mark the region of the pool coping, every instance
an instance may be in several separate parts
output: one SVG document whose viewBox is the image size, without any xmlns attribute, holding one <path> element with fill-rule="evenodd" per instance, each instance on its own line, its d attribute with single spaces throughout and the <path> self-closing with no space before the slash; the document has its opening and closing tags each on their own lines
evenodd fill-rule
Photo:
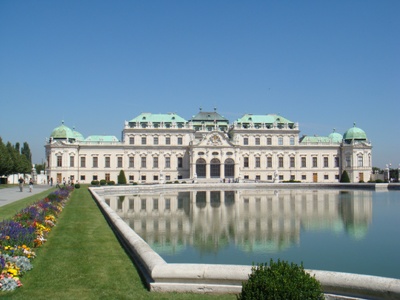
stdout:
<svg viewBox="0 0 400 300">
<path fill-rule="evenodd" d="M 238 265 L 204 264 L 186 264 L 168 263 L 157 253 L 105 203 L 104 195 L 131 193 L 142 191 L 186 190 L 196 188 L 225 190 L 234 188 L 257 189 L 285 189 L 289 188 L 320 189 L 334 188 L 339 189 L 354 189 L 389 190 L 387 184 L 289 184 L 282 183 L 276 184 L 250 183 L 243 184 L 238 183 L 222 184 L 170 184 L 123 186 L 89 187 L 89 189 L 99 207 L 117 236 L 136 264 L 150 291 L 165 292 L 219 293 L 228 293 L 237 294 L 241 292 L 242 282 L 248 279 L 252 266 Z M 348 273 L 316 270 L 306 270 L 320 282 L 327 299 L 367 299 L 400 299 L 400 279 Z"/>
</svg>

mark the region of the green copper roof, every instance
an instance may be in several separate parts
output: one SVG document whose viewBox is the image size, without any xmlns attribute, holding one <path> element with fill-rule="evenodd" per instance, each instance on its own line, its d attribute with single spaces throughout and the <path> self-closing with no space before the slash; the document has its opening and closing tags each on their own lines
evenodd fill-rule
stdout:
<svg viewBox="0 0 400 300">
<path fill-rule="evenodd" d="M 334 131 L 328 136 L 332 141 L 333 142 L 338 143 L 342 142 L 343 138 L 343 136 L 339 133 L 336 132 L 334 128 Z"/>
<path fill-rule="evenodd" d="M 303 143 L 331 143 L 331 139 L 329 137 L 321 136 L 304 136 L 301 140 L 300 142 Z"/>
<path fill-rule="evenodd" d="M 72 130 L 68 127 L 64 125 L 64 121 L 62 121 L 62 125 L 54 129 L 51 134 L 50 137 L 54 139 L 75 139 L 75 136 Z"/>
<path fill-rule="evenodd" d="M 120 141 L 114 136 L 98 135 L 93 135 L 86 138 L 85 141 L 90 142 L 116 142 Z"/>
<path fill-rule="evenodd" d="M 135 122 L 145 122 L 162 123 L 160 122 L 169 123 L 173 122 L 180 123 L 186 123 L 186 120 L 181 117 L 175 113 L 159 114 L 145 113 L 141 113 L 140 115 L 136 117 L 129 121 L 130 122 L 134 123 Z"/>
<path fill-rule="evenodd" d="M 79 132 L 74 129 L 76 128 L 73 128 L 73 134 L 76 141 L 82 141 L 84 140 L 84 136 Z"/>
<path fill-rule="evenodd" d="M 235 121 L 238 123 L 260 123 L 271 124 L 275 123 L 282 124 L 294 124 L 293 122 L 279 115 L 273 114 L 261 115 L 245 114 L 240 118 Z"/>
<path fill-rule="evenodd" d="M 345 140 L 367 140 L 367 137 L 365 132 L 361 129 L 355 126 L 357 125 L 354 123 L 353 127 L 349 129 L 344 133 L 343 138 Z"/>
<path fill-rule="evenodd" d="M 215 110 L 212 112 L 205 112 L 201 110 L 200 111 L 199 113 L 192 117 L 190 121 L 194 122 L 192 123 L 201 122 L 216 122 L 229 123 L 229 120 L 217 113 L 215 108 Z"/>
</svg>

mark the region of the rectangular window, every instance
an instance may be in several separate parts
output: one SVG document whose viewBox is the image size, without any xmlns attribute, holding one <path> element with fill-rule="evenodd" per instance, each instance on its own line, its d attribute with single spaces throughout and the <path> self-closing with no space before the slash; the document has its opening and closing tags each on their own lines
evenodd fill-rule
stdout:
<svg viewBox="0 0 400 300">
<path fill-rule="evenodd" d="M 167 181 L 171 180 L 171 179 L 170 175 L 166 175 L 166 179 Z"/>
<path fill-rule="evenodd" d="M 182 145 L 183 144 L 183 140 L 182 137 L 178 137 L 178 145 Z"/>
<path fill-rule="evenodd" d="M 85 175 L 81 175 L 80 177 L 80 181 L 85 181 Z"/>
<path fill-rule="evenodd" d="M 97 168 L 98 166 L 98 157 L 94 157 L 92 158 L 93 162 L 93 168 Z"/>
<path fill-rule="evenodd" d="M 279 168 L 283 168 L 283 157 L 280 157 L 278 158 Z"/>
<path fill-rule="evenodd" d="M 306 168 L 306 157 L 301 157 L 301 166 L 302 168 Z"/>
<path fill-rule="evenodd" d="M 183 158 L 182 157 L 178 157 L 178 168 L 182 168 L 183 166 Z"/>
<path fill-rule="evenodd" d="M 134 144 L 134 137 L 129 137 L 129 144 Z"/>
<path fill-rule="evenodd" d="M 159 143 L 159 138 L 158 137 L 154 137 L 153 139 L 153 143 L 154 145 L 158 145 Z"/>
<path fill-rule="evenodd" d="M 291 175 L 290 178 L 291 181 L 295 181 L 295 175 Z"/>
<path fill-rule="evenodd" d="M 363 157 L 362 156 L 358 156 L 357 159 L 357 166 L 359 167 L 363 167 Z"/>
<path fill-rule="evenodd" d="M 324 157 L 324 167 L 326 168 L 330 167 L 329 166 L 328 158 L 329 159 L 328 157 Z"/>
<path fill-rule="evenodd" d="M 147 143 L 147 138 L 146 137 L 142 137 L 141 139 L 141 143 L 142 145 L 146 145 Z"/>
<path fill-rule="evenodd" d="M 260 145 L 260 138 L 258 137 L 256 137 L 255 142 L 256 145 Z"/>
<path fill-rule="evenodd" d="M 295 157 L 290 157 L 290 167 L 293 168 L 295 167 Z"/>
<path fill-rule="evenodd" d="M 121 157 L 117 157 L 117 168 L 122 168 L 123 166 L 123 158 Z"/>
<path fill-rule="evenodd" d="M 317 157 L 313 157 L 312 160 L 312 164 L 313 168 L 317 168 L 318 166 L 317 161 Z"/>
<path fill-rule="evenodd" d="M 302 180 L 306 180 L 307 179 L 306 175 L 302 175 Z"/>
<path fill-rule="evenodd" d="M 134 181 L 134 176 L 133 175 L 129 175 L 129 181 Z"/>
<path fill-rule="evenodd" d="M 339 157 L 334 157 L 334 161 L 335 167 L 339 167 Z"/>
<path fill-rule="evenodd" d="M 279 137 L 278 140 L 278 145 L 283 145 L 283 137 Z"/>
<path fill-rule="evenodd" d="M 105 178 L 106 182 L 109 182 L 110 180 L 110 173 L 105 173 Z"/>
<path fill-rule="evenodd" d="M 62 156 L 57 156 L 57 167 L 62 167 Z"/>
<path fill-rule="evenodd" d="M 85 168 L 86 166 L 86 158 L 85 157 L 81 157 L 80 160 L 81 164 L 81 168 Z"/>
<path fill-rule="evenodd" d="M 291 146 L 295 145 L 295 141 L 294 137 L 290 137 L 290 145 L 293 145 Z"/>
<path fill-rule="evenodd" d="M 165 168 L 170 168 L 170 157 L 165 157 Z"/>
<path fill-rule="evenodd" d="M 351 167 L 351 157 L 350 156 L 346 156 L 346 167 Z"/>
<path fill-rule="evenodd" d="M 267 168 L 272 168 L 272 157 L 267 157 Z"/>
<path fill-rule="evenodd" d="M 246 136 L 243 140 L 243 144 L 246 145 L 248 145 L 248 139 Z"/>
<path fill-rule="evenodd" d="M 260 157 L 256 157 L 255 160 L 255 166 L 256 168 L 260 168 L 261 167 L 260 162 Z"/>
<path fill-rule="evenodd" d="M 267 145 L 272 145 L 272 138 L 271 137 L 267 137 Z"/>
<path fill-rule="evenodd" d="M 141 157 L 141 168 L 146 168 L 146 157 Z"/>
<path fill-rule="evenodd" d="M 248 157 L 244 157 L 244 168 L 248 168 L 249 166 L 249 158 Z"/>
<path fill-rule="evenodd" d="M 110 168 L 110 157 L 108 156 L 106 157 L 105 158 L 105 168 Z"/>
<path fill-rule="evenodd" d="M 158 157 L 153 157 L 153 168 L 158 168 Z"/>
<path fill-rule="evenodd" d="M 74 156 L 70 156 L 70 167 L 74 167 Z"/>
<path fill-rule="evenodd" d="M 97 175 L 93 175 L 92 180 L 98 180 L 98 176 Z"/>
<path fill-rule="evenodd" d="M 256 175 L 255 179 L 257 180 L 261 180 L 261 179 L 260 175 Z"/>
<path fill-rule="evenodd" d="M 272 175 L 267 175 L 267 180 L 271 181 L 272 179 Z"/>
<path fill-rule="evenodd" d="M 324 179 L 327 180 L 329 179 L 329 175 L 324 175 Z"/>
<path fill-rule="evenodd" d="M 134 157 L 129 157 L 129 168 L 134 168 Z"/>
<path fill-rule="evenodd" d="M 166 137 L 166 145 L 170 145 L 171 143 L 171 138 L 170 137 Z"/>
</svg>

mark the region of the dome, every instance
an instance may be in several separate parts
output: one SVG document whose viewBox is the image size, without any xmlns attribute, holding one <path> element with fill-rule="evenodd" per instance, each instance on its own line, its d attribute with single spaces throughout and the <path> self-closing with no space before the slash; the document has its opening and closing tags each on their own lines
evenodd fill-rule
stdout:
<svg viewBox="0 0 400 300">
<path fill-rule="evenodd" d="M 346 140 L 367 140 L 367 137 L 365 132 L 361 129 L 357 127 L 356 126 L 354 122 L 354 126 L 346 131 L 344 134 L 343 139 Z"/>
<path fill-rule="evenodd" d="M 50 137 L 54 139 L 75 139 L 74 133 L 73 132 L 69 127 L 65 126 L 63 121 L 62 120 L 62 125 L 54 129 L 51 134 Z"/>
<path fill-rule="evenodd" d="M 335 130 L 335 128 L 332 133 L 328 136 L 332 141 L 333 142 L 338 143 L 342 142 L 343 138 L 343 137 L 339 132 L 338 134 Z"/>
<path fill-rule="evenodd" d="M 82 141 L 84 140 L 84 136 L 79 132 L 74 129 L 76 128 L 73 128 L 73 134 L 76 141 Z"/>
</svg>

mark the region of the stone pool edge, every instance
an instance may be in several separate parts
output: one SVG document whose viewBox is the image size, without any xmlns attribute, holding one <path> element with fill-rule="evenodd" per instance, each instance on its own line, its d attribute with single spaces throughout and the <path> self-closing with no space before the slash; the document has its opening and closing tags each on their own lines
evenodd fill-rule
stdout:
<svg viewBox="0 0 400 300">
<path fill-rule="evenodd" d="M 207 264 L 169 264 L 164 260 L 105 203 L 103 195 L 131 193 L 137 193 L 142 190 L 153 191 L 172 189 L 184 189 L 199 188 L 199 184 L 170 184 L 166 185 L 89 187 L 90 191 L 114 232 L 129 253 L 139 269 L 150 291 L 165 292 L 223 293 L 240 294 L 243 281 L 247 280 L 252 266 Z M 306 270 L 321 283 L 326 299 L 400 299 L 400 279 L 337 272 L 314 270 Z M 261 188 L 275 189 L 290 188 L 339 188 L 354 189 L 353 185 L 345 184 L 324 185 L 318 184 L 257 184 L 213 184 L 201 185 L 202 189 L 213 189 L 217 188 L 222 190 L 234 188 L 256 189 Z M 357 184 L 355 188 L 377 189 L 374 184 Z"/>
</svg>

